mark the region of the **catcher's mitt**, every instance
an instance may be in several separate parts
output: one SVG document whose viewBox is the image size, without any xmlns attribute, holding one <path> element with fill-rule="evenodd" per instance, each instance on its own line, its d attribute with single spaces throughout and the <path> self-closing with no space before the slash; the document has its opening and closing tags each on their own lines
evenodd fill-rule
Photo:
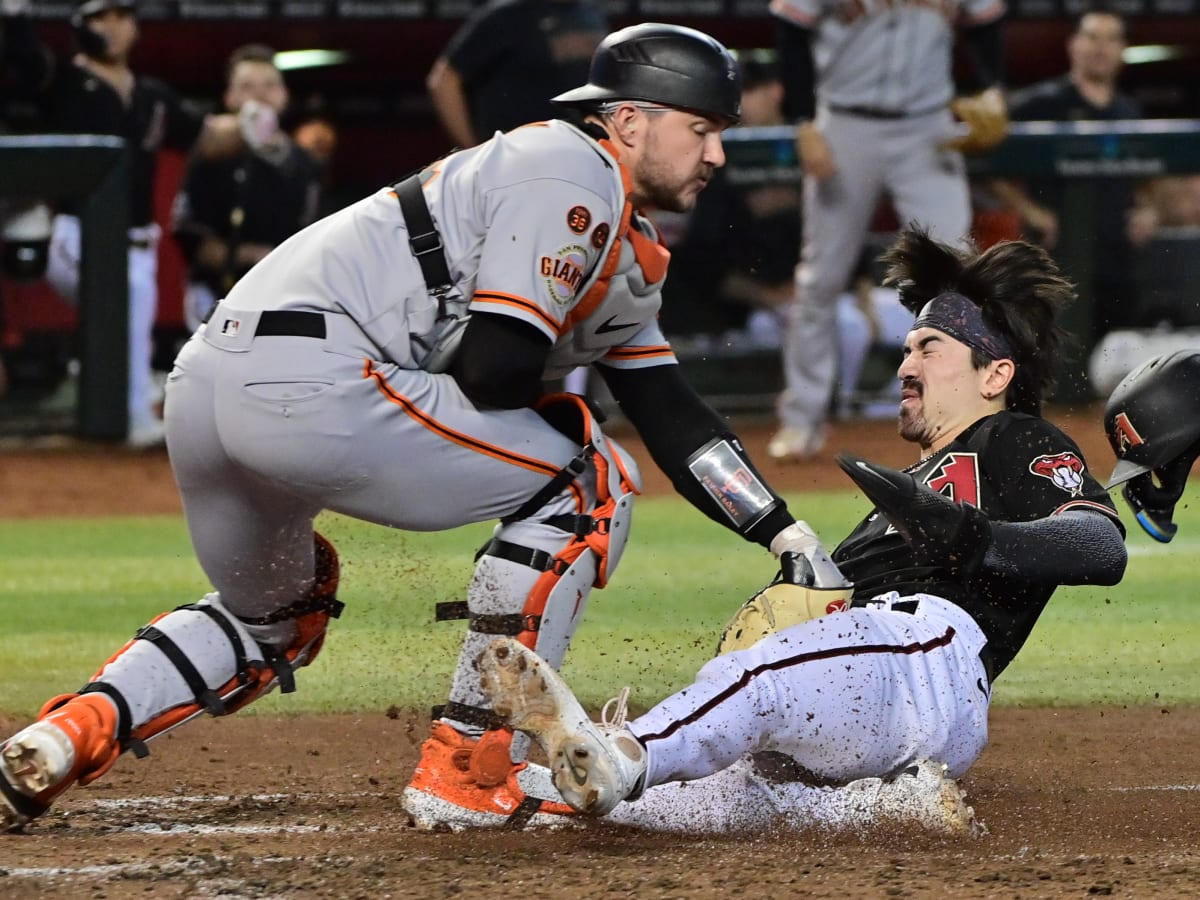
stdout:
<svg viewBox="0 0 1200 900">
<path fill-rule="evenodd" d="M 1000 89 L 992 86 L 978 94 L 954 99 L 949 106 L 961 123 L 962 133 L 943 145 L 946 149 L 955 149 L 965 153 L 983 153 L 992 149 L 1007 136 L 1010 122 L 1005 99 Z"/>
<path fill-rule="evenodd" d="M 781 571 L 769 585 L 749 599 L 734 615 L 723 631 L 717 647 L 717 655 L 748 648 L 764 637 L 805 621 L 849 608 L 852 586 L 824 589 L 812 588 L 812 570 L 802 555 L 786 552 L 780 556 Z"/>
</svg>

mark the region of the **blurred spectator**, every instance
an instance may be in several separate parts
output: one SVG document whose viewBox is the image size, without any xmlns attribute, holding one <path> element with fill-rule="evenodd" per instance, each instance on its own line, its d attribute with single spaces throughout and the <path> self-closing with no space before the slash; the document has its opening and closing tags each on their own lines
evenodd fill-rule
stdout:
<svg viewBox="0 0 1200 900">
<path fill-rule="evenodd" d="M 609 30 L 604 9 L 597 0 L 491 0 L 465 20 L 427 76 L 427 86 L 437 114 L 446 131 L 458 146 L 467 148 L 491 137 L 493 133 L 559 115 L 548 99 L 587 81 L 592 52 Z"/>
<path fill-rule="evenodd" d="M 190 158 L 172 213 L 172 231 L 189 265 L 183 308 L 187 325 L 194 332 L 238 279 L 277 245 L 316 218 L 319 189 L 319 163 L 281 130 L 259 147 L 228 159 Z M 284 113 L 290 97 L 271 48 L 257 43 L 235 49 L 228 60 L 223 101 L 229 113 L 239 114 L 249 101 L 263 104 L 278 118 Z"/>
<path fill-rule="evenodd" d="M 727 166 L 717 170 L 691 213 L 678 219 L 654 213 L 674 258 L 671 283 L 664 287 L 664 305 L 659 319 L 667 336 L 724 335 L 726 343 L 778 347 L 780 326 L 776 312 L 791 300 L 800 233 L 800 175 L 789 145 L 784 160 L 760 159 L 757 151 L 745 156 L 742 144 L 730 140 L 726 145 Z M 782 125 L 783 87 L 774 54 L 760 51 L 738 55 L 743 81 L 741 128 Z"/>
<path fill-rule="evenodd" d="M 653 215 L 673 253 L 672 277 L 664 287 L 664 304 L 659 319 L 664 331 L 680 348 L 688 345 L 678 337 L 693 336 L 698 344 L 738 351 L 777 350 L 782 346 L 783 314 L 795 290 L 794 271 L 799 253 L 801 226 L 801 180 L 789 134 L 783 158 L 766 157 L 763 144 L 745 145 L 735 140 L 726 141 L 727 165 L 718 169 L 690 215 L 684 217 Z M 837 299 L 837 413 L 843 416 L 875 413 L 886 404 L 886 415 L 895 416 L 899 387 L 892 370 L 913 316 L 900 305 L 893 289 L 881 287 L 873 257 L 884 249 L 884 243 L 867 241 L 847 287 Z M 775 53 L 768 51 L 751 51 L 738 54 L 743 80 L 741 129 L 786 125 L 783 109 L 784 90 Z M 885 383 L 879 390 L 860 391 L 862 374 L 873 352 L 887 360 Z"/>
<path fill-rule="evenodd" d="M 241 119 L 230 115 L 205 117 L 184 107 L 175 93 L 162 82 L 133 73 L 128 61 L 139 36 L 135 0 L 79 0 L 71 20 L 78 51 L 68 59 L 58 59 L 39 41 L 29 14 L 29 3 L 6 0 L 2 9 L 3 39 L 0 43 L 3 67 L 8 75 L 7 89 L 36 99 L 44 108 L 44 126 L 52 133 L 116 135 L 125 139 L 131 159 L 129 282 L 129 329 L 128 444 L 139 449 L 163 443 L 162 423 L 156 412 L 151 366 L 152 334 L 157 308 L 157 244 L 162 229 L 153 220 L 153 192 L 159 147 L 194 150 L 201 155 L 228 155 L 265 142 L 276 127 L 273 118 L 252 106 Z M 76 203 L 61 204 L 51 238 L 47 279 L 67 300 L 77 301 L 81 237 Z"/>
<path fill-rule="evenodd" d="M 1095 338 L 1114 328 L 1140 324 L 1130 227 L 1137 231 L 1135 181 L 1123 178 L 1101 177 L 1073 180 L 1071 185 L 1088 189 L 1094 198 L 1094 220 L 1079 223 L 1063 221 L 1064 180 L 1050 178 L 1028 179 L 1024 185 L 1015 180 L 995 180 L 990 189 L 1019 215 L 1028 238 L 1052 250 L 1059 244 L 1062 227 L 1085 227 L 1091 236 L 1092 291 L 1091 304 L 1091 333 Z M 1139 119 L 1143 111 L 1134 99 L 1118 89 L 1118 78 L 1123 66 L 1122 54 L 1127 45 L 1126 21 L 1120 14 L 1107 10 L 1091 10 L 1079 16 L 1065 46 L 1070 67 L 1067 73 L 1011 94 L 1010 111 L 1013 120 L 1083 121 Z M 1071 276 L 1069 260 L 1059 260 Z M 1086 346 L 1089 335 L 1078 335 Z"/>
<path fill-rule="evenodd" d="M 1131 222 L 1132 238 L 1137 246 L 1135 269 L 1141 290 L 1140 327 L 1112 329 L 1099 340 L 1089 359 L 1088 376 L 1097 394 L 1106 397 L 1129 372 L 1150 358 L 1178 351 L 1200 349 L 1200 301 L 1195 288 L 1200 279 L 1200 175 L 1160 177 L 1141 188 L 1142 201 Z"/>
<path fill-rule="evenodd" d="M 340 140 L 339 128 L 331 114 L 326 111 L 323 104 L 318 100 L 310 103 L 307 109 L 301 112 L 297 122 L 292 129 L 292 139 L 316 161 L 319 170 L 320 190 L 317 218 L 322 218 L 364 197 L 372 188 L 348 184 L 337 178 L 335 166 Z"/>
</svg>

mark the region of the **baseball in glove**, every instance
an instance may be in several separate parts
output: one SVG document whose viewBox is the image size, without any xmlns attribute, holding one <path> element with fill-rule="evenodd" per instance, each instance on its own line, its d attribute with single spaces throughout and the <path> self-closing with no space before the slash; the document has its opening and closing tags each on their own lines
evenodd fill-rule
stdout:
<svg viewBox="0 0 1200 900">
<path fill-rule="evenodd" d="M 803 555 L 786 550 L 780 557 L 781 570 L 772 582 L 748 600 L 735 614 L 722 633 L 717 650 L 717 655 L 748 648 L 764 637 L 805 621 L 848 609 L 853 586 L 828 589 L 813 588 L 814 579 L 811 565 Z"/>
<path fill-rule="evenodd" d="M 1007 136 L 1010 122 L 1003 93 L 995 86 L 974 95 L 961 97 L 951 100 L 950 109 L 960 121 L 960 134 L 943 145 L 945 149 L 954 149 L 967 154 L 986 153 L 1000 143 Z"/>
</svg>

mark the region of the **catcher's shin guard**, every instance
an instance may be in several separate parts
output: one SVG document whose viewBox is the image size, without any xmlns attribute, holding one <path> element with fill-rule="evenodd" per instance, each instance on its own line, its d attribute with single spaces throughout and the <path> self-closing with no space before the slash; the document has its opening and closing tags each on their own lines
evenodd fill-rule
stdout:
<svg viewBox="0 0 1200 900">
<path fill-rule="evenodd" d="M 495 819 L 496 808 L 509 802 L 515 772 L 525 781 L 546 770 L 512 761 L 524 757 L 525 738 L 514 753 L 511 734 L 493 713 L 481 689 L 475 662 L 489 642 L 501 634 L 520 640 L 557 666 L 561 663 L 593 587 L 603 587 L 619 562 L 628 534 L 638 475 L 635 463 L 616 444 L 606 439 L 581 398 L 566 396 L 552 400 L 558 419 L 575 416 L 584 449 L 562 474 L 499 525 L 492 540 L 481 549 L 466 601 L 438 605 L 437 619 L 470 619 L 447 705 L 434 709 L 434 734 L 423 748 L 421 763 L 405 794 L 405 807 L 420 827 L 474 827 L 506 823 Z M 440 745 L 449 732 L 468 742 L 449 767 Z M 558 803 L 554 809 L 536 806 L 532 824 L 547 824 L 546 817 L 571 813 L 570 808 Z M 594 489 L 589 478 L 573 483 L 590 465 L 596 476 Z M 525 799 L 518 819 L 525 817 L 532 801 Z M 547 777 L 541 796 L 554 793 Z"/>
<path fill-rule="evenodd" d="M 489 642 L 497 636 L 515 637 L 555 667 L 561 664 L 593 587 L 603 588 L 618 565 L 628 537 L 635 495 L 639 488 L 636 464 L 616 443 L 605 438 L 583 400 L 570 394 L 551 398 L 549 418 L 576 415 L 575 425 L 563 428 L 581 432 L 583 448 L 578 458 L 563 471 L 578 477 L 590 465 L 595 474 L 594 490 L 588 478 L 569 495 L 563 489 L 572 478 L 557 478 L 498 526 L 494 536 L 480 551 L 466 602 L 438 604 L 437 619 L 467 618 L 470 622 L 455 674 L 449 703 L 435 713 L 469 731 L 500 727 L 481 690 L 475 662 Z M 555 514 L 571 496 L 576 497 L 574 513 Z"/>
<path fill-rule="evenodd" d="M 19 825 L 45 810 L 51 799 L 76 780 L 86 784 L 110 768 L 121 752 L 132 749 L 139 758 L 148 754 L 144 743 L 205 712 L 218 716 L 233 713 L 278 685 L 284 693 L 295 690 L 294 670 L 313 661 L 322 644 L 329 618 L 338 616 L 343 605 L 336 599 L 339 569 L 336 551 L 324 537 L 315 534 L 316 573 L 312 587 L 299 601 L 259 620 L 241 620 L 225 608 L 217 593 L 157 617 L 105 663 L 80 693 L 57 697 L 45 706 L 37 722 L 5 744 L 0 760 L 0 817 L 6 805 L 12 810 L 7 817 Z M 288 622 L 294 623 L 289 644 L 280 648 L 254 635 Z M 54 737 L 47 725 L 72 734 L 73 762 L 55 762 L 70 755 L 53 751 Z M 20 757 L 27 752 L 22 736 L 29 732 L 38 740 L 32 751 L 34 768 L 57 774 L 22 774 L 29 764 Z M 14 801 L 13 792 L 26 796 L 36 787 L 33 803 Z M 98 721 L 85 728 L 91 710 Z M 44 781 L 52 782 L 48 788 L 37 787 Z"/>
</svg>

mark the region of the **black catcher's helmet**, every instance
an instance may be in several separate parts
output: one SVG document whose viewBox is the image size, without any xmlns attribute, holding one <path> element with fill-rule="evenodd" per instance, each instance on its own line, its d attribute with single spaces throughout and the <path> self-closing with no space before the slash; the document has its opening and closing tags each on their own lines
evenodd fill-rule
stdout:
<svg viewBox="0 0 1200 900">
<path fill-rule="evenodd" d="M 1187 350 L 1156 357 L 1144 363 L 1124 378 L 1113 391 L 1106 406 L 1104 421 L 1105 430 L 1118 461 L 1106 486 L 1125 484 L 1123 492 L 1143 528 L 1158 541 L 1167 542 L 1174 536 L 1177 527 L 1170 521 L 1175 505 L 1182 495 L 1190 469 L 1200 453 L 1200 351 Z"/>
<path fill-rule="evenodd" d="M 589 83 L 552 98 L 552 102 L 566 106 L 590 105 L 610 100 L 639 100 L 658 103 L 736 122 L 741 115 L 741 83 L 736 61 L 722 44 L 704 33 L 687 27 L 655 23 L 646 23 L 622 29 L 607 36 L 594 52 L 589 73 Z"/>
</svg>

